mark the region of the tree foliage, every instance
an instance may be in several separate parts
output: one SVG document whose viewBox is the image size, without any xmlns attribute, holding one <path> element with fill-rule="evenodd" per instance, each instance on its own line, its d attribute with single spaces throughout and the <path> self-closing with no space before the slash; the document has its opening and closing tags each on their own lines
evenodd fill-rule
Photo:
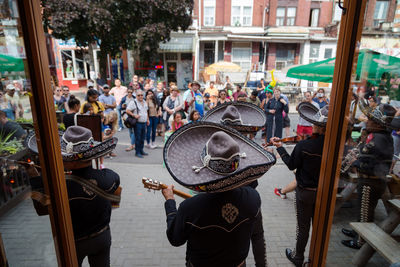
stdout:
<svg viewBox="0 0 400 267">
<path fill-rule="evenodd" d="M 42 0 L 44 26 L 51 31 L 51 34 L 56 38 L 66 40 L 74 37 L 76 42 L 79 46 L 87 46 L 92 43 L 97 43 L 100 47 L 100 56 L 104 58 L 107 53 L 114 56 L 120 53 L 122 49 L 134 49 L 137 54 L 142 58 L 150 60 L 155 55 L 158 48 L 159 42 L 168 40 L 170 35 L 171 31 L 185 30 L 192 24 L 191 14 L 193 7 L 193 0 Z"/>
</svg>

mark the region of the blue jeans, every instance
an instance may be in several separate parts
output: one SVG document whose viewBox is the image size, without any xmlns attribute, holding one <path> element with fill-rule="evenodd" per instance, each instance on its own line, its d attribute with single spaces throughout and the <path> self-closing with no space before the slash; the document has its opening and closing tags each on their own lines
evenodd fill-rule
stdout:
<svg viewBox="0 0 400 267">
<path fill-rule="evenodd" d="M 135 129 L 133 128 L 128 128 L 129 132 L 130 139 L 131 143 L 131 145 L 135 145 Z"/>
<path fill-rule="evenodd" d="M 118 122 L 120 128 L 124 128 L 124 127 L 121 116 L 121 109 L 119 105 L 117 106 Z"/>
<path fill-rule="evenodd" d="M 151 138 L 152 142 L 154 142 L 156 137 L 156 133 L 158 122 L 158 117 L 154 116 L 153 116 L 149 117 L 150 124 L 147 127 L 146 140 L 148 145 L 150 142 L 150 136 L 151 134 Z"/>
<path fill-rule="evenodd" d="M 138 122 L 137 121 L 135 128 L 135 148 L 136 154 L 142 154 L 143 152 L 145 138 L 146 128 L 146 123 Z"/>
</svg>

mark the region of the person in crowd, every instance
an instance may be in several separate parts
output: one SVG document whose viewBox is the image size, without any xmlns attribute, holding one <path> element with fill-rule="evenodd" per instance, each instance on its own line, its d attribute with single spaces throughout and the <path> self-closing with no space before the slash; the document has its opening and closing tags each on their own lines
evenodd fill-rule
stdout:
<svg viewBox="0 0 400 267">
<path fill-rule="evenodd" d="M 82 266 L 83 260 L 88 256 L 88 262 L 90 266 L 110 266 L 111 235 L 109 226 L 111 217 L 112 208 L 111 201 L 89 190 L 84 186 L 76 181 L 68 179 L 66 183 L 68 194 L 69 206 L 75 243 L 78 266 Z M 95 159 L 108 153 L 114 149 L 118 139 L 113 138 L 100 143 L 93 141 L 91 130 L 78 126 L 73 126 L 68 128 L 60 139 L 62 156 L 65 170 L 72 172 L 72 175 L 89 182 L 90 181 L 101 190 L 105 191 L 112 195 L 118 188 L 120 184 L 120 179 L 118 174 L 109 169 L 94 169 L 92 166 L 92 159 Z M 43 182 L 37 169 L 32 164 L 27 170 L 32 186 L 32 187 L 43 188 Z M 72 146 L 72 151 L 66 148 Z"/>
<path fill-rule="evenodd" d="M 13 121 L 8 120 L 8 119 L 5 112 L 0 110 L 0 135 L 4 138 L 9 136 L 8 140 L 13 140 L 14 138 L 19 139 L 24 139 L 26 135 L 26 133 L 24 129 L 17 123 Z"/>
<path fill-rule="evenodd" d="M 149 154 L 144 151 L 144 145 L 146 128 L 150 123 L 148 115 L 148 107 L 146 102 L 144 99 L 144 93 L 142 90 L 138 90 L 136 94 L 137 99 L 130 102 L 126 110 L 127 114 L 131 116 L 136 118 L 137 120 L 135 127 L 135 156 L 141 158 Z"/>
<path fill-rule="evenodd" d="M 65 99 L 64 107 L 67 114 L 68 112 L 69 114 L 69 107 L 68 102 L 70 98 L 70 96 L 71 96 L 69 87 L 64 85 L 64 86 L 60 87 L 62 88 L 62 94 Z"/>
<path fill-rule="evenodd" d="M 301 103 L 298 109 L 300 114 L 309 121 L 313 123 L 313 136 L 306 140 L 300 141 L 294 148 L 293 152 L 289 155 L 283 146 L 280 137 L 271 137 L 272 144 L 277 147 L 277 151 L 284 162 L 290 170 L 296 170 L 296 184 L 295 207 L 297 220 L 296 245 L 295 251 L 287 248 L 285 252 L 286 256 L 295 266 L 299 267 L 303 266 L 305 250 L 308 240 L 311 223 L 314 213 L 320 170 L 324 141 L 328 112 L 328 106 L 321 111 L 320 119 L 317 118 L 319 110 L 315 108 L 315 114 L 306 113 L 303 109 L 309 109 L 310 103 Z"/>
<path fill-rule="evenodd" d="M 127 107 L 131 101 L 132 101 L 136 98 L 133 95 L 133 90 L 134 89 L 131 88 L 127 89 L 127 95 L 122 98 L 120 103 L 120 107 L 119 108 L 121 112 L 125 112 Z M 129 146 L 124 150 L 128 152 L 134 149 L 135 145 L 135 139 L 134 128 L 128 128 L 128 130 L 130 138 L 130 146 Z"/>
<path fill-rule="evenodd" d="M 174 132 L 180 128 L 188 122 L 182 118 L 181 113 L 174 113 L 172 122 L 171 123 L 171 131 Z"/>
<path fill-rule="evenodd" d="M 165 132 L 168 128 L 168 121 L 166 121 L 166 117 L 168 116 L 168 112 L 164 109 L 164 103 L 168 96 L 170 96 L 170 92 L 169 88 L 165 88 L 163 94 L 160 104 L 162 108 L 162 120 L 164 124 L 164 126 L 162 126 L 161 132 L 161 136 L 164 136 Z"/>
<path fill-rule="evenodd" d="M 190 89 L 189 89 L 185 92 L 184 99 L 183 99 L 185 103 L 185 109 L 190 115 L 193 110 L 194 110 L 198 111 L 201 117 L 204 116 L 204 102 L 203 97 L 199 90 L 200 86 L 199 82 L 195 81 L 194 80 L 191 84 Z"/>
<path fill-rule="evenodd" d="M 139 79 L 138 75 L 133 75 L 132 80 L 129 85 L 129 87 L 133 88 L 134 90 L 143 89 L 142 85 L 139 83 Z"/>
<path fill-rule="evenodd" d="M 98 115 L 104 116 L 104 110 L 105 110 L 103 105 L 99 100 L 98 102 L 99 92 L 93 89 L 89 89 L 91 90 L 88 90 L 86 95 L 87 101 L 86 101 L 82 104 L 80 112 L 82 114 L 84 114 L 88 111 L 84 112 L 84 108 L 87 103 L 91 105 L 93 109 L 93 114 L 95 115 L 99 114 Z"/>
<path fill-rule="evenodd" d="M 65 108 L 66 99 L 65 98 L 63 95 L 62 90 L 60 87 L 56 87 L 54 91 L 53 97 L 55 106 L 57 107 L 55 108 L 59 111 L 65 112 L 66 111 Z"/>
<path fill-rule="evenodd" d="M 358 183 L 357 187 L 358 197 L 358 202 L 360 207 L 359 216 L 359 221 L 363 223 L 374 221 L 374 215 L 375 209 L 387 186 L 385 176 L 389 174 L 394 153 L 393 144 L 393 140 L 391 136 L 391 129 L 400 130 L 400 126 L 397 117 L 395 120 L 396 109 L 388 104 L 382 104 L 374 109 L 365 108 L 368 104 L 364 103 L 365 99 L 360 99 L 360 105 L 363 112 L 368 118 L 366 128 L 368 135 L 366 142 L 360 146 L 358 156 L 352 164 L 357 169 L 358 177 Z M 364 241 L 352 230 L 343 228 L 342 233 L 354 239 L 342 240 L 342 244 L 353 249 L 360 249 Z M 396 121 L 397 125 L 393 125 Z"/>
<path fill-rule="evenodd" d="M 147 127 L 146 135 L 147 147 L 153 149 L 157 147 L 155 144 L 156 132 L 158 121 L 159 116 L 162 114 L 161 107 L 158 102 L 153 90 L 148 90 L 146 93 L 146 101 L 148 108 L 149 124 Z M 150 140 L 151 138 L 151 142 L 150 144 Z"/>
<path fill-rule="evenodd" d="M 247 102 L 247 99 L 248 97 L 246 93 L 242 91 L 242 93 L 241 91 L 238 95 L 237 101 L 242 102 Z"/>
<path fill-rule="evenodd" d="M 218 89 L 214 86 L 214 82 L 211 81 L 209 86 L 204 92 L 204 93 L 208 93 L 210 95 L 210 99 L 212 104 L 212 107 L 215 107 L 217 103 L 218 97 Z"/>
<path fill-rule="evenodd" d="M 227 90 L 220 90 L 218 93 L 218 99 L 216 107 L 217 106 L 218 106 L 228 102 L 232 102 L 227 98 Z"/>
<path fill-rule="evenodd" d="M 242 91 L 242 87 L 241 85 L 237 85 L 236 87 L 236 91 L 233 93 L 233 97 L 234 101 L 237 101 L 238 97 L 238 96 Z"/>
<path fill-rule="evenodd" d="M 160 104 L 161 110 L 161 114 L 158 118 L 157 132 L 156 135 L 159 136 L 163 136 L 165 131 L 165 123 L 163 119 L 163 108 L 162 108 L 164 92 L 164 86 L 163 82 L 158 82 L 155 91 L 155 95 L 159 104 Z"/>
<path fill-rule="evenodd" d="M 312 123 L 311 123 L 304 119 L 300 116 L 299 119 L 297 127 L 297 135 L 302 136 L 306 136 L 304 135 L 311 136 L 312 134 Z M 308 91 L 304 93 L 304 100 L 303 98 L 302 102 L 307 102 L 312 104 L 316 107 L 319 108 L 319 105 L 315 102 L 312 99 L 312 97 L 311 92 Z M 298 107 L 296 107 L 296 110 L 298 110 Z"/>
<path fill-rule="evenodd" d="M 265 89 L 267 85 L 266 86 L 265 82 L 263 78 L 261 78 L 257 85 L 257 92 L 259 92 L 259 93 L 265 90 Z"/>
<path fill-rule="evenodd" d="M 5 95 L 4 94 L 6 101 L 9 101 L 14 112 L 14 115 L 15 119 L 22 118 L 24 113 L 24 111 L 20 98 L 15 92 L 15 86 L 11 84 L 10 84 L 6 86 L 7 92 Z"/>
<path fill-rule="evenodd" d="M 281 93 L 281 97 L 284 99 L 287 104 L 288 108 L 288 112 L 283 111 L 282 116 L 283 114 L 283 129 L 286 137 L 289 137 L 291 135 L 290 130 L 290 126 L 289 109 L 289 100 L 287 96 L 285 94 Z"/>
<path fill-rule="evenodd" d="M 95 113 L 94 114 L 94 109 L 92 105 L 93 104 L 87 103 L 83 103 L 85 104 L 81 107 L 81 111 L 80 113 L 84 115 L 94 115 Z"/>
<path fill-rule="evenodd" d="M 113 138 L 118 129 L 118 115 L 116 111 L 112 111 L 106 114 L 105 113 L 103 124 L 103 140 L 105 140 Z M 112 150 L 108 155 L 111 157 L 115 157 L 117 156 Z"/>
<path fill-rule="evenodd" d="M 183 111 L 184 105 L 183 99 L 182 98 L 179 94 L 179 90 L 174 84 L 171 88 L 171 93 L 165 100 L 163 104 L 163 107 L 166 112 L 166 116 L 165 119 L 168 124 L 167 130 L 168 129 L 170 128 L 169 122 L 170 124 L 170 118 L 173 114 L 178 112 Z"/>
<path fill-rule="evenodd" d="M 376 108 L 378 105 L 378 98 L 375 96 L 371 96 L 370 98 L 369 96 L 368 103 L 369 101 L 369 106 L 372 108 Z"/>
<path fill-rule="evenodd" d="M 69 111 L 63 117 L 63 122 L 65 126 L 66 129 L 71 126 L 77 125 L 75 119 L 77 113 L 78 115 L 81 106 L 80 101 L 80 100 L 73 95 L 70 95 L 69 98 L 68 105 L 68 109 Z"/>
<path fill-rule="evenodd" d="M 279 88 L 275 87 L 274 90 L 274 97 L 272 98 L 264 105 L 264 109 L 267 115 L 267 137 L 266 144 L 272 136 L 282 138 L 283 122 L 283 111 L 288 112 L 288 103 L 284 100 L 282 96 Z"/>
<path fill-rule="evenodd" d="M 144 77 L 139 77 L 138 82 L 142 90 L 144 89 L 145 80 Z"/>
<path fill-rule="evenodd" d="M 128 94 L 127 91 L 128 90 L 127 87 L 121 85 L 121 80 L 118 78 L 117 77 L 114 81 L 115 86 L 111 89 L 110 94 L 115 97 L 117 111 L 118 117 L 118 124 L 119 126 L 118 131 L 120 131 L 124 128 L 121 116 L 121 102 L 124 97 Z"/>
<path fill-rule="evenodd" d="M 207 93 L 205 93 L 203 97 L 204 99 L 204 111 L 205 113 L 211 109 L 212 109 L 212 104 L 210 99 L 210 95 Z"/>
<path fill-rule="evenodd" d="M 23 96 L 24 94 L 24 89 L 22 84 L 17 80 L 13 80 L 12 85 L 13 83 L 13 85 L 16 89 L 16 94 L 17 92 L 18 96 Z"/>
<path fill-rule="evenodd" d="M 317 92 L 315 93 L 313 97 L 313 101 L 317 103 L 321 109 L 325 106 L 329 104 L 329 100 L 326 96 L 325 94 L 325 90 L 323 88 L 319 88 Z"/>
<path fill-rule="evenodd" d="M 228 130 L 213 129 L 206 124 L 201 125 L 189 124 L 181 134 L 171 135 L 172 140 L 166 144 L 166 150 L 178 152 L 180 148 L 185 147 L 185 153 L 168 153 L 165 163 L 169 172 L 175 180 L 193 190 L 203 192 L 183 201 L 177 210 L 172 184 L 162 191 L 166 201 L 164 205 L 167 218 L 167 237 L 172 246 L 181 246 L 187 242 L 186 255 L 186 266 L 218 266 L 241 267 L 246 266 L 245 260 L 249 253 L 250 243 L 261 209 L 261 203 L 259 194 L 255 189 L 246 185 L 256 177 L 260 177 L 268 170 L 264 168 L 252 168 L 253 160 L 243 160 L 243 153 L 250 155 L 255 147 L 241 146 L 246 142 L 243 136 L 236 139 L 231 138 L 233 134 Z M 230 161 L 223 161 L 219 158 L 231 159 L 237 156 L 235 165 Z M 260 160 L 264 166 L 271 164 L 271 159 Z M 205 156 L 210 160 L 203 164 Z M 200 175 L 207 171 L 208 175 Z M 231 177 L 235 171 L 235 178 Z M 182 154 L 194 156 L 187 157 Z"/>
<path fill-rule="evenodd" d="M 192 111 L 189 116 L 189 122 L 195 122 L 200 121 L 201 117 L 200 113 L 196 110 L 192 110 Z"/>
<path fill-rule="evenodd" d="M 103 94 L 99 96 L 99 100 L 103 105 L 103 106 L 105 109 L 104 113 L 105 115 L 113 111 L 116 107 L 116 100 L 114 96 L 110 94 L 110 89 L 108 85 L 104 85 L 103 88 Z"/>
<path fill-rule="evenodd" d="M 225 79 L 226 79 L 223 87 L 224 88 L 226 89 L 229 97 L 234 94 L 233 93 L 232 91 L 233 91 L 235 87 L 234 88 L 234 83 L 232 82 L 231 81 L 229 76 L 226 76 Z M 232 93 L 230 96 L 229 92 L 232 92 Z"/>
<path fill-rule="evenodd" d="M 394 154 L 392 164 L 390 171 L 390 173 L 393 173 L 393 170 L 395 165 L 398 160 L 400 160 L 399 155 L 400 157 L 400 130 L 392 130 L 393 146 L 394 150 Z M 395 118 L 400 118 L 400 108 L 396 108 Z M 398 175 L 400 174 L 395 174 Z"/>
<path fill-rule="evenodd" d="M 0 110 L 4 112 L 6 112 L 5 113 L 8 119 L 15 120 L 15 117 L 13 108 L 10 101 L 6 99 L 5 94 L 3 91 L 0 91 Z"/>
<path fill-rule="evenodd" d="M 258 96 L 258 92 L 255 90 L 254 89 L 251 93 L 250 97 L 246 99 L 246 101 L 255 105 L 259 107 L 261 107 L 261 102 L 257 96 Z"/>
<path fill-rule="evenodd" d="M 145 95 L 147 92 L 147 91 L 151 90 L 151 86 L 149 82 L 150 81 L 146 81 L 144 84 L 144 90 L 143 88 Z"/>
</svg>

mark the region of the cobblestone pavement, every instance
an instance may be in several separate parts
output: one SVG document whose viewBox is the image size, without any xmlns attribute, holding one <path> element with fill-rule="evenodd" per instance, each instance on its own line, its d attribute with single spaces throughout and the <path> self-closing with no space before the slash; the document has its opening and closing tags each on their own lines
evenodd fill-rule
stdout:
<svg viewBox="0 0 400 267">
<path fill-rule="evenodd" d="M 116 267 L 129 266 L 184 266 L 185 246 L 177 248 L 170 245 L 165 234 L 166 227 L 165 216 L 163 205 L 164 201 L 161 192 L 147 192 L 140 181 L 143 176 L 158 179 L 167 184 L 174 183 L 178 189 L 188 191 L 175 183 L 161 163 L 162 155 L 162 149 L 149 150 L 150 155 L 145 159 L 134 158 L 132 152 L 128 153 L 124 151 L 125 145 L 129 144 L 126 129 L 118 134 L 120 141 L 116 151 L 119 157 L 112 159 L 106 159 L 105 166 L 119 172 L 121 179 L 121 183 L 123 187 L 121 208 L 113 210 L 111 223 L 112 233 L 112 242 L 111 265 Z M 8 259 L 11 267 L 20 266 L 38 267 L 57 266 L 50 224 L 47 216 L 40 217 L 35 214 L 31 201 L 27 199 L 0 219 L 0 231 L 2 235 Z M 258 190 L 262 199 L 263 222 L 264 226 L 269 266 L 292 266 L 285 256 L 285 247 L 294 247 L 296 225 L 293 204 L 293 193 L 288 194 L 288 199 L 283 200 L 273 194 L 274 187 L 282 187 L 294 179 L 294 175 L 280 161 L 263 177 L 259 181 Z M 355 221 L 357 212 L 354 201 L 353 208 L 342 209 L 334 219 L 327 262 L 327 266 L 352 266 L 351 260 L 355 250 L 348 249 L 340 244 L 340 240 L 344 238 L 340 231 L 350 221 Z M 375 266 L 384 267 L 389 265 L 380 255 L 375 255 L 367 266 L 371 267 Z M 377 220 L 382 220 L 386 215 L 380 202 L 376 214 Z M 254 266 L 251 250 L 247 260 L 247 266 Z M 162 140 L 158 137 L 157 141 L 160 145 Z M 84 266 L 88 266 L 86 260 Z M 178 202 L 182 200 L 177 197 Z"/>
</svg>

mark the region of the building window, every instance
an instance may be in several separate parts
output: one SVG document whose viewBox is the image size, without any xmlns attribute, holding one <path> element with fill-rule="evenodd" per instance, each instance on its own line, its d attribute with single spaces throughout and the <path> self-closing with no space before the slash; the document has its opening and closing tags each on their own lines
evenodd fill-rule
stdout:
<svg viewBox="0 0 400 267">
<path fill-rule="evenodd" d="M 296 13 L 296 7 L 278 7 L 276 13 L 276 26 L 293 26 L 295 25 Z"/>
<path fill-rule="evenodd" d="M 232 5 L 232 18 L 231 25 L 234 26 L 251 26 L 252 24 L 252 6 L 247 6 L 241 5 L 238 3 L 240 5 Z"/>
<path fill-rule="evenodd" d="M 204 26 L 215 26 L 215 0 L 204 0 Z"/>
<path fill-rule="evenodd" d="M 331 48 L 326 48 L 324 52 L 324 57 L 325 59 L 333 57 L 332 56 L 333 49 Z"/>
<path fill-rule="evenodd" d="M 250 70 L 251 66 L 251 55 L 252 51 L 250 43 L 235 43 L 233 44 L 232 53 L 232 62 L 240 66 L 241 66 L 242 70 L 245 71 Z"/>
<path fill-rule="evenodd" d="M 280 70 L 284 68 L 289 66 L 294 65 L 295 53 L 295 47 L 291 46 L 279 45 L 276 51 L 276 67 L 275 65 L 276 70 Z"/>
<path fill-rule="evenodd" d="M 377 1 L 375 6 L 374 17 L 374 27 L 379 27 L 380 23 L 385 22 L 387 17 L 389 5 L 389 1 Z"/>
<path fill-rule="evenodd" d="M 319 14 L 320 10 L 318 9 L 311 9 L 310 16 L 309 26 L 312 27 L 318 27 Z"/>
<path fill-rule="evenodd" d="M 181 54 L 181 58 L 182 62 L 184 60 L 192 60 L 192 53 L 183 53 Z"/>
<path fill-rule="evenodd" d="M 75 77 L 75 71 L 74 73 L 72 50 L 61 50 L 61 55 L 63 71 L 63 77 L 66 79 L 74 79 Z"/>
<path fill-rule="evenodd" d="M 285 13 L 286 9 L 281 7 L 279 7 L 278 9 L 277 7 L 276 16 L 276 26 L 284 26 L 285 17 Z"/>
<path fill-rule="evenodd" d="M 207 42 L 205 43 L 204 44 L 204 61 L 205 65 L 209 65 L 214 63 L 215 57 L 215 47 L 214 42 Z"/>
<path fill-rule="evenodd" d="M 88 64 L 85 60 L 86 54 L 84 50 L 78 49 L 76 50 L 60 50 L 63 70 L 62 68 L 64 80 L 65 79 L 87 79 L 88 77 Z"/>
</svg>

